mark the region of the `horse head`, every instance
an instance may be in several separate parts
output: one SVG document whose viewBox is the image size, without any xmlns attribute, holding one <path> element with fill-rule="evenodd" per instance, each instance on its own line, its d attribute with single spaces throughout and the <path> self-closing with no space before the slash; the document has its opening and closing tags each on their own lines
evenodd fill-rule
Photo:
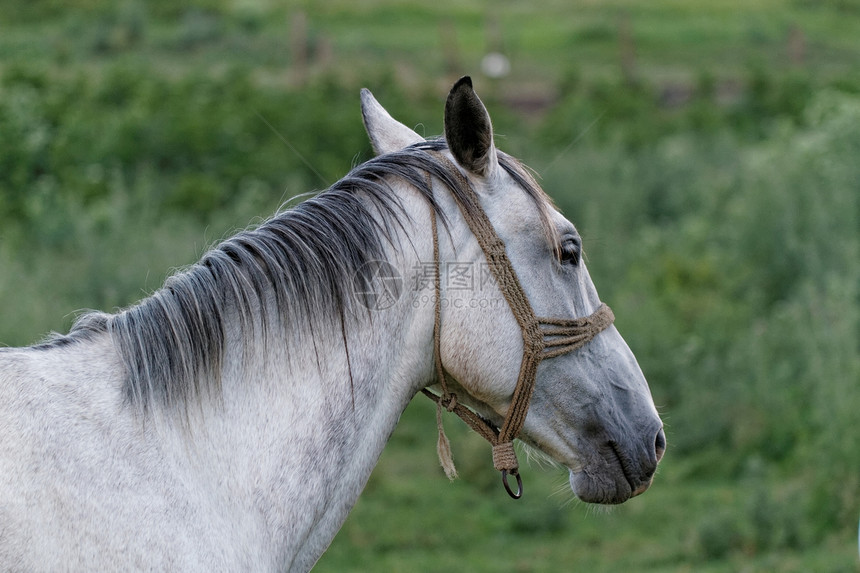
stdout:
<svg viewBox="0 0 860 573">
<path fill-rule="evenodd" d="M 654 405 L 647 382 L 635 358 L 610 319 L 578 345 L 553 353 L 544 342 L 527 400 L 527 415 L 515 433 L 519 438 L 569 468 L 571 489 L 581 500 L 598 503 L 620 503 L 647 490 L 666 446 L 662 423 Z M 520 288 L 536 316 L 555 317 L 541 333 L 552 340 L 566 340 L 572 332 L 554 324 L 577 324 L 576 319 L 608 314 L 586 269 L 581 238 L 573 224 L 556 210 L 526 169 L 495 147 L 490 116 L 466 77 L 453 86 L 445 105 L 445 158 L 476 196 L 480 207 L 499 239 Z M 489 269 L 488 253 L 470 222 L 464 220 L 464 207 L 448 197 L 438 197 L 447 224 L 439 236 L 441 291 L 439 346 L 445 389 L 503 433 L 515 403 L 527 350 L 523 323 L 505 287 Z M 363 119 L 375 151 L 381 155 L 411 147 L 419 151 L 426 140 L 409 128 L 392 118 L 367 90 L 362 91 Z M 460 268 L 460 283 L 450 274 Z"/>
</svg>

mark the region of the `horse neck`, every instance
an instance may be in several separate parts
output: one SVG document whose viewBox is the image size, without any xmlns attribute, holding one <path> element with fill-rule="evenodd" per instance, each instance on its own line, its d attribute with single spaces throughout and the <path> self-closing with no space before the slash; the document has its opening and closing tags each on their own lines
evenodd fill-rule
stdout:
<svg viewBox="0 0 860 573">
<path fill-rule="evenodd" d="M 418 390 L 428 384 L 432 375 L 432 306 L 412 307 L 408 279 L 420 261 L 432 260 L 432 241 L 429 230 L 427 205 L 418 197 L 405 192 L 403 228 L 398 230 L 388 259 L 405 280 L 400 302 L 386 310 L 368 310 L 356 304 L 358 311 L 328 328 L 323 327 L 315 337 L 306 336 L 306 325 L 295 325 L 293 342 L 270 340 L 250 352 L 257 358 L 247 361 L 248 348 L 236 340 L 242 333 L 227 334 L 238 344 L 230 344 L 225 358 L 220 415 L 203 414 L 200 419 L 214 452 L 219 452 L 213 477 L 221 483 L 231 483 L 265 512 L 275 550 L 290 569 L 309 569 L 331 541 L 363 488 L 403 410 Z"/>
</svg>

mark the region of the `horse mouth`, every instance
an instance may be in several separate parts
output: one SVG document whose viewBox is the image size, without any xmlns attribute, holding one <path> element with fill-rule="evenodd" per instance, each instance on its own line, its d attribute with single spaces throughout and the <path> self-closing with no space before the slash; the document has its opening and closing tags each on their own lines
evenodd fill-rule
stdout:
<svg viewBox="0 0 860 573">
<path fill-rule="evenodd" d="M 651 475 L 642 480 L 632 468 L 632 464 L 629 459 L 615 442 L 609 442 L 602 450 L 602 455 L 597 456 L 597 462 L 578 471 L 570 471 L 570 482 L 571 488 L 576 496 L 583 501 L 590 503 L 605 504 L 620 504 L 646 491 L 652 483 Z"/>
<path fill-rule="evenodd" d="M 637 477 L 631 469 L 631 464 L 628 458 L 622 454 L 622 452 L 614 441 L 609 444 L 612 451 L 617 459 L 623 474 L 630 488 L 631 493 L 629 498 L 635 497 L 645 492 L 650 486 L 652 482 L 652 475 L 646 476 L 644 479 Z"/>
</svg>

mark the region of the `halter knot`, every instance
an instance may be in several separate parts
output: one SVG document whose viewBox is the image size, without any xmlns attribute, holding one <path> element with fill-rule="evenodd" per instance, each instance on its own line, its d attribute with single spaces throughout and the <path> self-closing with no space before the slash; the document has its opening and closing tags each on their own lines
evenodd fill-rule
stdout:
<svg viewBox="0 0 860 573">
<path fill-rule="evenodd" d="M 509 441 L 508 442 L 498 443 L 492 447 L 492 455 L 494 468 L 499 471 L 505 470 L 512 474 L 518 469 L 518 460 L 514 449 L 513 442 Z"/>
<path fill-rule="evenodd" d="M 457 395 L 451 392 L 444 394 L 440 397 L 439 405 L 445 408 L 449 412 L 453 412 L 458 404 Z"/>
</svg>

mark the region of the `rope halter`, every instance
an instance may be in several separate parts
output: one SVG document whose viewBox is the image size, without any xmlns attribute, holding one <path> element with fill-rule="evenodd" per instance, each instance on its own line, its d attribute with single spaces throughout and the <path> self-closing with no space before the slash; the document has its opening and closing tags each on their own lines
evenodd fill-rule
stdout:
<svg viewBox="0 0 860 573">
<path fill-rule="evenodd" d="M 556 357 L 579 349 L 614 322 L 614 316 L 608 305 L 602 304 L 589 316 L 577 319 L 557 318 L 541 318 L 536 316 L 506 253 L 504 244 L 481 207 L 477 195 L 468 180 L 450 160 L 438 153 L 431 153 L 452 172 L 462 192 L 453 195 L 470 229 L 476 238 L 485 256 L 489 269 L 513 313 L 522 333 L 523 355 L 518 378 L 509 408 L 500 429 L 459 402 L 456 394 L 450 391 L 441 357 L 441 286 L 438 232 L 435 209 L 431 211 L 435 273 L 434 365 L 442 395 L 434 394 L 425 388 L 421 391 L 437 403 L 437 423 L 439 431 L 438 453 L 445 473 L 452 479 L 457 475 L 451 457 L 450 445 L 443 429 L 441 412 L 442 408 L 454 413 L 491 444 L 494 468 L 501 472 L 504 487 L 511 497 L 519 500 L 523 491 L 518 462 L 512 443 L 523 427 L 534 388 L 538 364 L 543 359 Z M 508 476 L 515 476 L 518 490 L 513 491 L 508 482 Z"/>
</svg>

